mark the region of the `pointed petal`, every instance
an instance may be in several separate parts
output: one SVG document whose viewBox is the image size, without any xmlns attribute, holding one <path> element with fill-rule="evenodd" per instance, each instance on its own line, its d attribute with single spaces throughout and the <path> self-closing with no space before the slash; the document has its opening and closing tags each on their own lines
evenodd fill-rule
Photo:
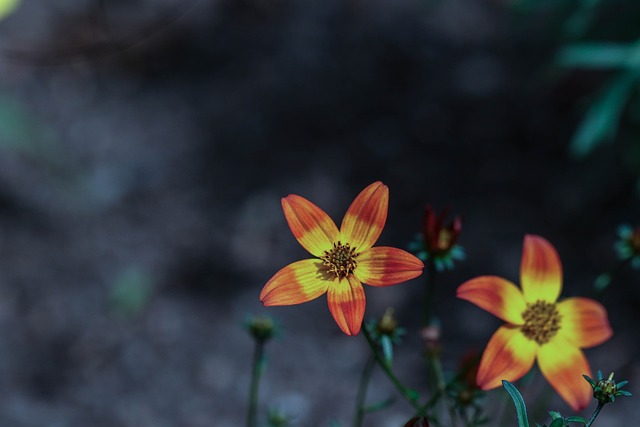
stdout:
<svg viewBox="0 0 640 427">
<path fill-rule="evenodd" d="M 364 290 L 359 280 L 352 275 L 348 275 L 346 280 L 340 280 L 336 279 L 329 287 L 327 295 L 329 308 L 335 320 L 342 331 L 348 335 L 357 335 L 361 329 L 366 303 Z"/>
<path fill-rule="evenodd" d="M 593 394 L 590 386 L 583 378 L 583 374 L 593 377 L 589 365 L 582 351 L 561 335 L 557 335 L 549 342 L 541 346 L 538 355 L 538 364 L 543 375 L 556 391 L 571 407 L 575 411 L 583 410 L 589 403 Z"/>
<path fill-rule="evenodd" d="M 582 348 L 586 348 L 598 345 L 606 341 L 612 336 L 613 332 L 609 324 L 606 309 L 599 303 L 593 300 L 586 298 L 575 297 L 564 299 L 556 305 L 561 316 L 561 327 L 560 332 L 565 338 L 576 346 Z"/>
<path fill-rule="evenodd" d="M 389 193 L 388 189 L 385 185 L 378 181 L 365 188 L 354 200 L 346 213 L 340 228 L 341 239 L 345 242 L 356 248 L 360 253 L 372 247 L 379 237 L 385 224 L 387 216 Z"/>
<path fill-rule="evenodd" d="M 514 325 L 522 325 L 524 322 L 522 315 L 526 308 L 526 304 L 523 295 L 516 285 L 509 281 L 500 277 L 494 276 L 481 276 L 470 280 L 459 286 L 457 293 L 457 297 L 466 300 L 491 313 L 501 319 Z"/>
<path fill-rule="evenodd" d="M 284 305 L 291 305 L 298 304 L 310 301 L 324 294 L 331 282 L 324 272 L 321 260 L 309 259 L 299 261 L 288 265 L 275 274 L 267 283 L 263 288 L 260 294 L 260 300 L 265 306 Z"/>
<path fill-rule="evenodd" d="M 292 194 L 282 199 L 282 205 L 285 216 L 291 230 L 298 242 L 309 252 L 317 257 L 321 257 L 325 251 L 331 249 L 333 242 L 338 240 L 339 232 L 333 220 L 321 209 L 306 199 L 302 197 Z"/>
<path fill-rule="evenodd" d="M 531 303 L 541 300 L 554 303 L 560 294 L 562 287 L 562 266 L 558 255 L 555 249 L 548 241 L 541 237 L 533 235 L 526 235 L 524 241 L 520 272 L 522 289 L 526 301 Z"/>
<path fill-rule="evenodd" d="M 373 247 L 360 254 L 357 259 L 358 265 L 353 274 L 363 283 L 373 286 L 387 286 L 397 284 L 412 279 L 421 275 L 424 267 L 424 263 L 411 254 L 403 250 L 390 247 Z"/>
<path fill-rule="evenodd" d="M 476 380 L 479 387 L 485 391 L 502 385 L 502 380 L 515 381 L 525 375 L 532 368 L 539 347 L 536 342 L 528 339 L 520 332 L 520 328 L 516 326 L 504 325 L 497 330 L 491 338 L 482 356 Z"/>
</svg>

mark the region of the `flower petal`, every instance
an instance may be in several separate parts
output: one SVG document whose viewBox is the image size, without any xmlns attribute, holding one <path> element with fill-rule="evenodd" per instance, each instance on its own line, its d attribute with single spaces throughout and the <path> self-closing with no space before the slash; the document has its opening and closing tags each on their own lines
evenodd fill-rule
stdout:
<svg viewBox="0 0 640 427">
<path fill-rule="evenodd" d="M 378 181 L 368 186 L 358 195 L 349 208 L 342 222 L 340 230 L 341 238 L 359 251 L 362 252 L 372 247 L 379 237 L 385 224 L 387 216 L 388 208 L 389 192 L 387 186 Z"/>
<path fill-rule="evenodd" d="M 306 199 L 300 196 L 292 194 L 282 199 L 282 206 L 286 219 L 291 230 L 298 242 L 309 252 L 317 257 L 321 257 L 325 251 L 332 249 L 332 243 L 338 240 L 339 232 L 333 220 L 321 209 Z"/>
<path fill-rule="evenodd" d="M 361 329 L 366 303 L 364 290 L 359 280 L 352 275 L 348 275 L 346 280 L 341 280 L 335 279 L 328 289 L 327 297 L 330 311 L 341 330 L 348 335 L 357 335 Z"/>
<path fill-rule="evenodd" d="M 612 336 L 613 332 L 609 324 L 606 310 L 600 303 L 588 298 L 573 297 L 565 299 L 557 304 L 558 311 L 561 316 L 561 326 L 560 333 L 577 347 L 584 348 L 595 346 L 604 342 Z"/>
<path fill-rule="evenodd" d="M 358 265 L 353 274 L 363 283 L 373 286 L 387 286 L 397 284 L 412 279 L 421 275 L 424 265 L 418 258 L 403 250 L 391 247 L 381 247 L 371 248 L 360 254 L 357 259 Z"/>
<path fill-rule="evenodd" d="M 562 287 L 562 266 L 558 255 L 555 249 L 548 241 L 541 237 L 533 235 L 526 235 L 524 241 L 520 272 L 521 278 L 521 284 L 525 300 L 531 303 L 541 300 L 554 303 L 560 294 Z"/>
<path fill-rule="evenodd" d="M 470 280 L 458 287 L 457 293 L 457 297 L 466 300 L 491 313 L 501 319 L 509 323 L 516 325 L 522 325 L 524 322 L 522 315 L 526 308 L 526 304 L 523 295 L 516 285 L 507 280 L 497 276 L 481 276 Z"/>
<path fill-rule="evenodd" d="M 331 283 L 331 279 L 326 275 L 322 266 L 322 262 L 316 259 L 307 259 L 290 264 L 282 269 L 273 276 L 263 288 L 260 294 L 260 300 L 265 306 L 284 305 L 294 305 L 310 301 L 324 294 Z"/>
<path fill-rule="evenodd" d="M 589 364 L 581 350 L 561 335 L 557 335 L 549 342 L 541 346 L 538 355 L 538 364 L 543 375 L 556 391 L 571 407 L 575 411 L 583 410 L 589 403 L 593 394 L 590 385 L 583 378 L 583 374 L 592 376 Z"/>
<path fill-rule="evenodd" d="M 478 371 L 476 382 L 481 389 L 487 390 L 501 386 L 503 379 L 512 382 L 517 380 L 526 374 L 532 367 L 539 347 L 536 342 L 528 339 L 522 334 L 518 326 L 504 325 L 499 328 L 491 338 L 483 354 Z"/>
</svg>

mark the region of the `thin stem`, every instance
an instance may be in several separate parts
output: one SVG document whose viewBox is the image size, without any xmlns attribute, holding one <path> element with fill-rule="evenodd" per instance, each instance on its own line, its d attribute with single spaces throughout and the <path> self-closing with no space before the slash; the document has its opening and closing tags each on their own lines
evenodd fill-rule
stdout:
<svg viewBox="0 0 640 427">
<path fill-rule="evenodd" d="M 592 425 L 596 418 L 599 414 L 601 410 L 604 406 L 604 404 L 599 402 L 597 407 L 591 417 L 587 423 L 585 427 L 589 427 Z"/>
<path fill-rule="evenodd" d="M 375 364 L 375 359 L 373 354 L 370 354 L 364 367 L 361 374 L 356 401 L 356 410 L 354 418 L 353 427 L 361 427 L 365 412 L 364 403 L 366 396 L 368 386 L 372 371 Z"/>
<path fill-rule="evenodd" d="M 424 409 L 417 400 L 416 392 L 404 386 L 400 380 L 395 375 L 389 366 L 380 355 L 376 347 L 376 344 L 365 326 L 361 329 L 370 347 L 375 360 L 383 371 L 399 392 L 413 407 L 417 411 L 420 416 L 423 413 Z"/>
<path fill-rule="evenodd" d="M 425 278 L 426 282 L 426 291 L 424 303 L 424 326 L 429 326 L 431 322 L 431 308 L 434 292 L 435 286 L 436 270 L 434 264 L 431 262 L 427 261 Z"/>
<path fill-rule="evenodd" d="M 248 413 L 247 418 L 247 427 L 256 427 L 256 418 L 258 403 L 258 394 L 260 378 L 263 370 L 264 356 L 264 341 L 257 338 L 254 352 L 252 370 L 252 376 L 250 388 Z"/>
<path fill-rule="evenodd" d="M 431 387 L 436 391 L 425 407 L 430 407 L 439 401 L 441 397 L 445 397 L 444 405 L 448 412 L 451 419 L 451 426 L 456 427 L 457 424 L 455 411 L 453 405 L 446 401 L 446 384 L 444 377 L 441 360 L 440 359 L 439 350 L 428 351 L 427 357 L 427 361 L 431 369 L 433 376 Z M 432 323 L 432 312 L 431 308 L 433 304 L 433 299 L 436 282 L 437 269 L 435 268 L 435 264 L 431 262 L 427 262 L 425 279 L 426 291 L 424 306 L 424 326 L 429 327 Z"/>
</svg>

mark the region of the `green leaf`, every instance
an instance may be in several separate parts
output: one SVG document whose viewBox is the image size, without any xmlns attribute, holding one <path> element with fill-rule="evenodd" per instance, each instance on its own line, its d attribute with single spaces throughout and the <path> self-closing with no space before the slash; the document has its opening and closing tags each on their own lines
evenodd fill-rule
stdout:
<svg viewBox="0 0 640 427">
<path fill-rule="evenodd" d="M 520 393 L 515 386 L 508 381 L 504 380 L 502 382 L 503 386 L 509 394 L 514 402 L 518 424 L 519 427 L 529 427 L 529 423 L 527 417 L 526 406 L 522 397 Z"/>
<path fill-rule="evenodd" d="M 568 422 L 577 423 L 582 423 L 580 424 L 586 425 L 587 423 L 586 419 L 582 417 L 576 416 L 570 416 L 566 418 L 567 423 Z"/>
<path fill-rule="evenodd" d="M 589 154 L 601 143 L 610 140 L 615 136 L 620 118 L 631 92 L 632 85 L 636 82 L 639 73 L 626 71 L 617 75 L 609 85 L 600 93 L 587 112 L 571 140 L 570 153 L 574 158 L 582 158 Z"/>
<path fill-rule="evenodd" d="M 408 388 L 405 391 L 405 396 L 409 399 L 415 402 L 419 400 L 420 396 L 418 392 L 414 389 Z"/>
<path fill-rule="evenodd" d="M 364 412 L 368 413 L 375 412 L 380 410 L 385 409 L 390 406 L 396 401 L 392 397 L 377 403 L 370 405 L 369 405 L 364 408 Z"/>
<path fill-rule="evenodd" d="M 549 411 L 549 415 L 551 416 L 553 420 L 560 418 L 562 418 L 562 416 L 559 412 L 555 411 Z"/>
<path fill-rule="evenodd" d="M 385 362 L 388 366 L 392 366 L 393 356 L 393 346 L 390 337 L 387 335 L 382 335 L 380 339 L 380 344 L 382 349 L 383 355 Z"/>
<path fill-rule="evenodd" d="M 585 43 L 566 46 L 560 49 L 555 59 L 556 64 L 564 67 L 575 68 L 602 69 L 623 68 L 627 62 L 629 55 L 629 46 L 625 44 L 615 43 Z"/>
<path fill-rule="evenodd" d="M 565 426 L 565 423 L 563 418 L 556 418 L 558 419 L 554 419 L 549 426 L 550 427 L 561 427 Z"/>
<path fill-rule="evenodd" d="M 556 56 L 555 63 L 560 66 L 572 68 L 599 69 L 640 69 L 640 42 L 630 43 L 632 44 L 614 43 L 583 43 L 566 46 L 561 49 Z"/>
</svg>

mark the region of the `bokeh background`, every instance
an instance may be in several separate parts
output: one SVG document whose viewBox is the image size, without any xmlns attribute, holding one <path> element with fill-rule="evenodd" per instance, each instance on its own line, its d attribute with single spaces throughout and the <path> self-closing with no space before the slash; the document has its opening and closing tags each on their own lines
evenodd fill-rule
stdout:
<svg viewBox="0 0 640 427">
<path fill-rule="evenodd" d="M 268 314 L 279 318 L 283 335 L 268 345 L 269 359 L 261 389 L 261 415 L 271 406 L 288 413 L 296 426 L 350 425 L 358 377 L 368 351 L 363 337 L 345 337 L 332 320 L 324 298 L 301 306 L 263 309 L 257 299 L 262 286 L 279 268 L 306 255 L 289 231 L 280 208 L 280 198 L 293 192 L 312 200 L 339 222 L 355 194 L 378 179 L 391 188 L 389 219 L 379 244 L 406 247 L 421 227 L 423 205 L 448 206 L 462 217 L 466 260 L 438 278 L 436 314 L 442 319 L 443 364 L 453 370 L 468 348 L 482 349 L 500 321 L 454 296 L 457 285 L 474 276 L 493 273 L 517 282 L 523 234 L 541 234 L 556 246 L 564 263 L 564 296 L 590 295 L 595 278 L 617 262 L 613 247 L 618 224 L 638 222 L 638 48 L 640 6 L 632 0 L 593 1 L 405 0 L 215 0 L 26 0 L 0 23 L 0 422 L 9 427 L 165 427 L 226 427 L 244 424 L 253 344 L 241 325 L 248 315 Z M 639 340 L 640 272 L 623 267 L 604 298 L 616 336 L 605 345 L 586 351 L 593 367 L 632 381 L 628 389 L 638 395 L 640 379 Z M 367 290 L 367 318 L 379 316 L 391 305 L 408 331 L 394 361 L 400 377 L 423 393 L 425 370 L 418 335 L 423 282 L 419 279 L 400 286 Z M 632 397 L 603 410 L 599 426 L 633 425 L 640 415 Z M 365 426 L 400 426 L 412 413 L 401 399 L 391 408 L 366 418 Z M 372 379 L 370 403 L 396 394 L 387 379 L 378 373 Z M 549 388 L 538 374 L 522 393 L 533 402 Z M 506 394 L 500 390 L 487 394 L 487 406 L 499 411 Z M 553 396 L 544 409 L 571 410 Z"/>
</svg>

